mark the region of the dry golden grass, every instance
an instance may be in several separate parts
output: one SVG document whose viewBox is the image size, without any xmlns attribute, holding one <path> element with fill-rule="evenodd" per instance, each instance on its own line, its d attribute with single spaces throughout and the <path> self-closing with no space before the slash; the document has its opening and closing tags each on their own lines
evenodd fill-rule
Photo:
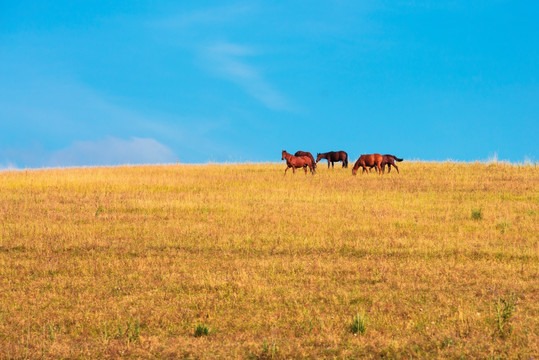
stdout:
<svg viewBox="0 0 539 360">
<path fill-rule="evenodd" d="M 125 167 L 5 172 L 0 173 L 0 353 L 2 358 L 377 358 L 498 358 L 530 358 L 539 356 L 539 167 L 493 164 L 415 163 L 400 163 L 401 174 L 351 176 L 351 169 L 328 170 L 322 164 L 315 176 L 300 173 L 283 175 L 284 164 Z M 351 332 L 351 326 L 358 313 L 364 321 L 365 334 Z"/>
</svg>

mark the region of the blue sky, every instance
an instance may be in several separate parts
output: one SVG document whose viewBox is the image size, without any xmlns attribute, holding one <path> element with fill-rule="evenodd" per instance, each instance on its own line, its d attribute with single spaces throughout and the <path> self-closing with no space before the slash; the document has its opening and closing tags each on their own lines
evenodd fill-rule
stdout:
<svg viewBox="0 0 539 360">
<path fill-rule="evenodd" d="M 532 1 L 489 1 L 193 1 L 185 2 L 107 1 L 1 2 L 0 13 L 0 168 L 13 168 L 179 162 L 184 163 L 266 161 L 280 161 L 280 150 L 322 152 L 345 149 L 353 159 L 363 153 L 391 153 L 408 159 L 473 161 L 496 157 L 516 162 L 537 161 L 539 124 L 539 3 Z"/>
</svg>

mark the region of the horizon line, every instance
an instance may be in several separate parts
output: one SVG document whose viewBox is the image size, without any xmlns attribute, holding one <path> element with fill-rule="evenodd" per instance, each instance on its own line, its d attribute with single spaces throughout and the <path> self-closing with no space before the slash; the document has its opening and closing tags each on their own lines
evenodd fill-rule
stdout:
<svg viewBox="0 0 539 360">
<path fill-rule="evenodd" d="M 130 164 L 130 163 L 110 165 L 86 165 L 64 166 L 21 167 L 0 167 L 0 172 L 7 172 L 12 171 L 16 172 L 23 171 L 63 170 L 79 169 L 108 168 L 133 167 L 156 166 L 196 166 L 219 165 L 225 166 L 234 165 L 245 165 L 282 164 L 282 161 L 253 161 L 233 162 L 225 161 L 221 162 L 209 161 L 201 163 L 186 163 L 177 161 L 173 163 L 144 163 Z M 539 161 L 533 161 L 525 158 L 523 162 L 516 162 L 508 160 L 489 159 L 483 160 L 458 160 L 454 159 L 436 160 L 429 160 L 416 158 L 408 160 L 404 159 L 405 162 L 420 163 L 441 163 L 470 164 L 474 164 L 514 166 L 535 166 L 539 165 Z"/>
</svg>

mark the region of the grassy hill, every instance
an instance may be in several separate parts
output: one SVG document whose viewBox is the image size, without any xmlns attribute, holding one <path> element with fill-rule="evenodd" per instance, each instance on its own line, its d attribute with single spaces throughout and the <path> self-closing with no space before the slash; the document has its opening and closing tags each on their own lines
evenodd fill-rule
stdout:
<svg viewBox="0 0 539 360">
<path fill-rule="evenodd" d="M 0 172 L 0 354 L 7 358 L 355 358 L 359 357 L 526 358 L 539 356 L 539 167 L 496 164 L 419 163 L 403 162 L 400 173 L 351 175 L 351 168 L 329 170 L 321 165 L 316 176 L 289 173 L 283 178 L 284 164 L 207 165 L 151 166 Z"/>
</svg>

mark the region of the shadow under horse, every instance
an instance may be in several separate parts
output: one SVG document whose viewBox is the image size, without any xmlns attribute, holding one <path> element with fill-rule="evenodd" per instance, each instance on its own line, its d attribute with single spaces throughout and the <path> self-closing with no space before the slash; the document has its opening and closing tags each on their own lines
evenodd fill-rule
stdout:
<svg viewBox="0 0 539 360">
<path fill-rule="evenodd" d="M 370 168 L 375 166 L 380 175 L 382 173 L 381 169 L 381 165 L 383 160 L 383 156 L 379 154 L 364 154 L 366 155 L 361 155 L 355 163 L 351 174 L 356 175 L 360 165 L 363 169 L 362 173 L 363 172 L 368 172 L 367 166 Z"/>
<path fill-rule="evenodd" d="M 290 154 L 283 150 L 282 153 L 282 160 L 286 159 L 287 167 L 284 174 L 285 176 L 288 169 L 292 168 L 294 174 L 296 168 L 303 168 L 306 175 L 308 166 L 310 170 L 314 176 L 315 171 L 312 160 L 307 156 L 294 156 Z"/>
<path fill-rule="evenodd" d="M 348 165 L 348 154 L 344 151 L 329 151 L 331 152 L 321 153 L 317 153 L 317 157 L 316 162 L 317 163 L 322 159 L 326 159 L 328 163 L 328 170 L 330 166 L 331 163 L 331 167 L 334 168 L 334 162 L 337 162 L 342 161 L 342 167 L 347 169 Z"/>
</svg>

